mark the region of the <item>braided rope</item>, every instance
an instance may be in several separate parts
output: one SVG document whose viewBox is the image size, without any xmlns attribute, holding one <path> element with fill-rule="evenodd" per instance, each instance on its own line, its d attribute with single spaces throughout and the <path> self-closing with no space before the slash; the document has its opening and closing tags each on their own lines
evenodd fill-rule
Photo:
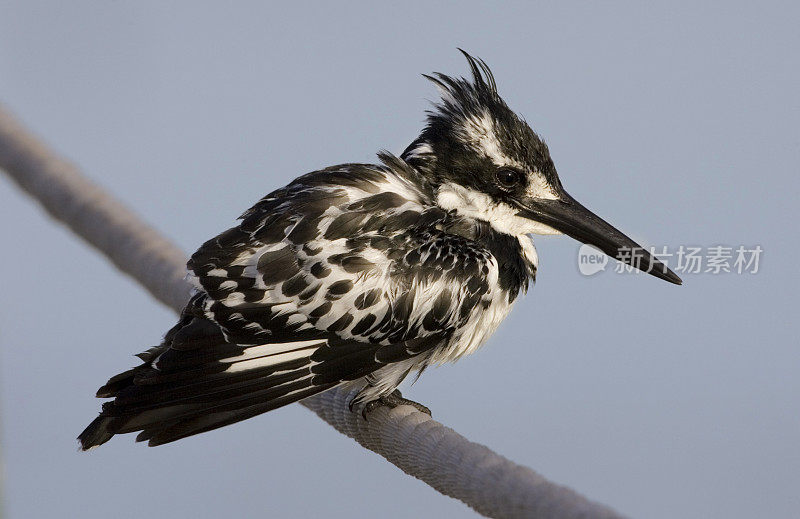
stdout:
<svg viewBox="0 0 800 519">
<path fill-rule="evenodd" d="M 512 462 L 482 445 L 472 442 L 410 406 L 375 409 L 367 422 L 357 413 L 350 412 L 347 405 L 354 390 L 342 386 L 300 402 L 340 432 L 354 439 L 364 447 L 379 454 L 408 474 L 420 479 L 441 493 L 459 499 L 486 517 L 505 518 L 570 519 L 618 518 L 622 517 L 607 507 L 590 501 L 570 489 L 550 482 L 530 469 Z M 158 300 L 179 313 L 188 299 L 189 289 L 184 279 L 186 258 L 183 252 L 116 199 L 83 176 L 76 167 L 53 152 L 0 107 L 0 167 L 28 194 L 39 202 L 47 212 L 105 255 L 122 271 L 138 282 Z"/>
</svg>

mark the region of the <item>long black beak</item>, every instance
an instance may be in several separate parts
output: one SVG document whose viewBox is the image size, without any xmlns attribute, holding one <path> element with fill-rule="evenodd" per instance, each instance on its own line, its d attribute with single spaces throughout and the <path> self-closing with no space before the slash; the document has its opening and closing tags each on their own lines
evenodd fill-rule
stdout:
<svg viewBox="0 0 800 519">
<path fill-rule="evenodd" d="M 682 280 L 664 264 L 635 242 L 605 221 L 583 206 L 564 191 L 559 200 L 536 199 L 528 202 L 518 215 L 547 225 L 579 241 L 596 247 L 611 257 L 628 264 L 644 272 L 678 285 L 682 284 Z"/>
</svg>

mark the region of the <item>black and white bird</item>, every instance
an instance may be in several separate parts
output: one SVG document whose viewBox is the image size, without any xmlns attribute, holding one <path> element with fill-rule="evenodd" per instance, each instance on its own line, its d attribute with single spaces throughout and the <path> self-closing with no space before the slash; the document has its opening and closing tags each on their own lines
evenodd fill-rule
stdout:
<svg viewBox="0 0 800 519">
<path fill-rule="evenodd" d="M 344 164 L 305 174 L 261 199 L 241 216 L 241 223 L 203 244 L 188 261 L 188 277 L 195 286 L 195 294 L 161 344 L 139 355 L 143 363 L 110 379 L 96 394 L 107 399 L 99 416 L 78 436 L 83 450 L 103 444 L 116 434 L 139 431 L 137 439 L 156 446 L 240 421 L 343 384 L 356 384 L 360 389 L 350 407 L 366 415 L 376 405 L 416 404 L 401 397 L 396 387 L 410 374 L 473 353 L 494 331 L 535 278 L 539 261 L 529 234 L 565 234 L 614 256 L 624 248 L 641 252 L 625 256 L 627 262 L 664 280 L 680 285 L 681 279 L 630 239 L 577 202 L 563 188 L 544 141 L 500 99 L 493 76 L 484 62 L 464 53 L 471 69 L 471 80 L 438 74 L 426 77 L 439 88 L 442 98 L 428 114 L 426 127 L 399 157 L 381 151 L 379 164 Z"/>
</svg>

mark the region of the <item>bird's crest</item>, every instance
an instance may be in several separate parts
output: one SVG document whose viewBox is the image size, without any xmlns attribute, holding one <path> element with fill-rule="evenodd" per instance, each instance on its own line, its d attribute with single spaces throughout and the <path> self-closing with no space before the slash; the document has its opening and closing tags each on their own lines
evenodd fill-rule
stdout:
<svg viewBox="0 0 800 519">
<path fill-rule="evenodd" d="M 431 75 L 423 74 L 424 77 L 434 83 L 442 96 L 442 103 L 453 109 L 475 101 L 500 101 L 494 77 L 488 65 L 481 59 L 472 56 L 464 50 L 459 48 L 460 52 L 466 57 L 472 73 L 472 82 L 463 77 L 456 78 L 436 72 Z"/>
</svg>

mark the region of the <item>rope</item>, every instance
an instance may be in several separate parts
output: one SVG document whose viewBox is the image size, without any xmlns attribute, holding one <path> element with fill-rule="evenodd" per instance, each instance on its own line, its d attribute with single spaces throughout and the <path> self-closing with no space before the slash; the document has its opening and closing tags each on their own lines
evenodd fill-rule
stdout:
<svg viewBox="0 0 800 519">
<path fill-rule="evenodd" d="M 422 480 L 441 493 L 460 500 L 487 517 L 504 518 L 569 519 L 620 518 L 617 513 L 602 505 L 590 501 L 568 488 L 550 482 L 527 467 L 516 464 L 486 447 L 468 440 L 456 432 L 409 406 L 375 409 L 366 422 L 358 413 L 351 413 L 346 405 L 355 390 L 344 386 L 309 398 L 300 402 L 340 432 L 354 439 L 364 447 L 382 456 L 408 474 Z M 101 252 L 123 272 L 138 282 L 158 300 L 178 313 L 188 300 L 189 288 L 184 280 L 186 259 L 183 252 L 119 201 L 82 175 L 75 166 L 57 155 L 34 136 L 0 106 L 0 166 L 21 189 L 38 201 L 47 212 Z"/>
</svg>

